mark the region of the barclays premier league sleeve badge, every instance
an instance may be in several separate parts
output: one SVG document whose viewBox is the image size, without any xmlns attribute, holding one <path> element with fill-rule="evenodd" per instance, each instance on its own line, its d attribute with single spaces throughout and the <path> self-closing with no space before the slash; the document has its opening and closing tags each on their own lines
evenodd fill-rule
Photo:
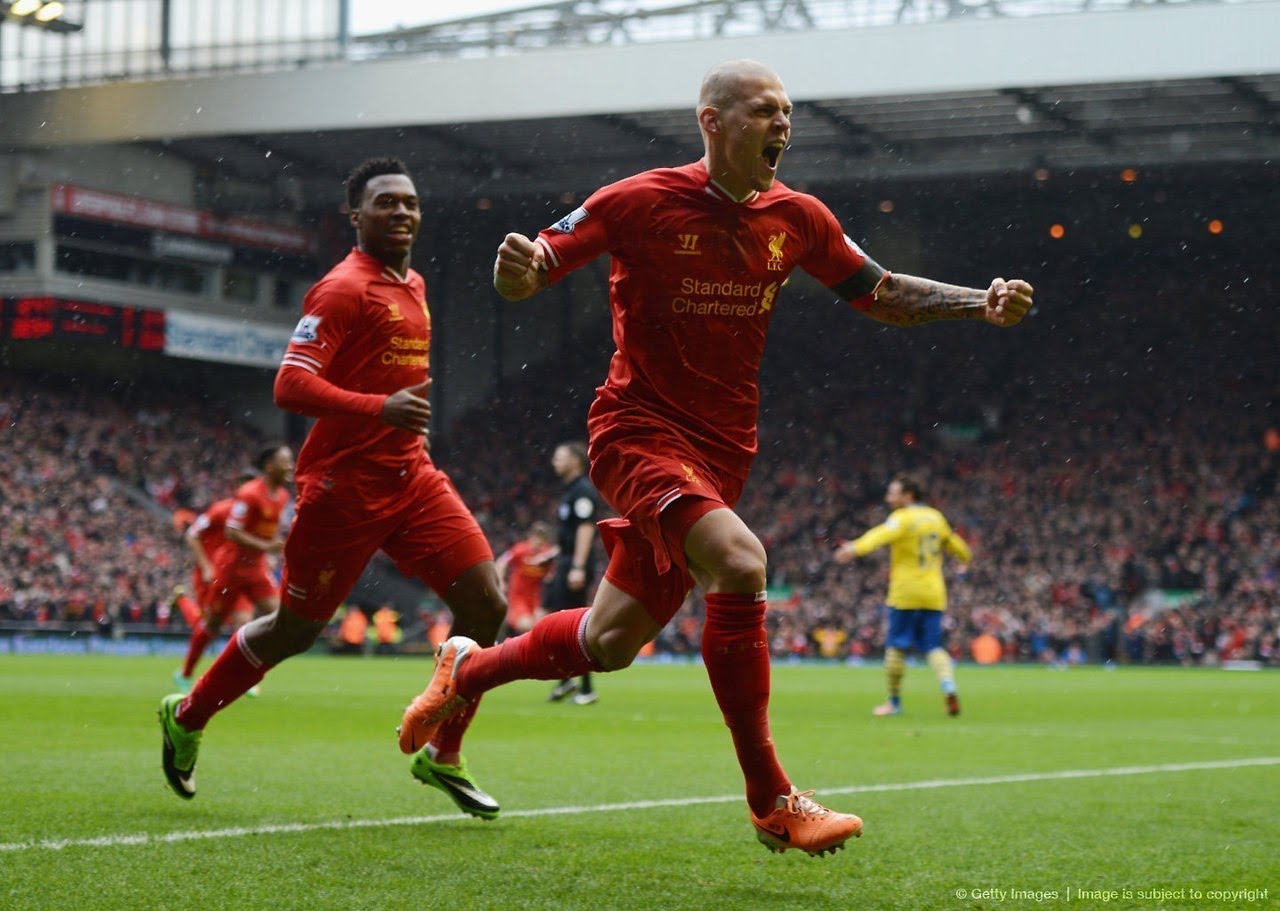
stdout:
<svg viewBox="0 0 1280 911">
<path fill-rule="evenodd" d="M 587 218 L 589 214 L 585 208 L 580 206 L 567 215 L 556 222 L 551 226 L 552 230 L 565 234 L 572 234 L 577 223 Z"/>
<path fill-rule="evenodd" d="M 293 332 L 290 342 L 301 344 L 313 343 L 317 341 L 318 335 L 318 328 L 322 318 L 317 315 L 308 315 L 302 317 Z"/>
</svg>

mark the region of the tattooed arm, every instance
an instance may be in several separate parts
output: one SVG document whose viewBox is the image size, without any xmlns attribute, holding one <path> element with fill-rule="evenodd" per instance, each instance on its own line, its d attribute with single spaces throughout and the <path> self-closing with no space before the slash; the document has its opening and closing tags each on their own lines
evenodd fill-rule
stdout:
<svg viewBox="0 0 1280 911">
<path fill-rule="evenodd" d="M 981 320 L 1003 328 L 1019 323 L 1032 304 L 1033 288 L 1026 281 L 996 278 L 987 290 L 951 285 L 913 276 L 888 273 L 877 289 L 872 304 L 863 312 L 875 319 L 892 325 L 905 326 L 945 319 L 964 319 Z"/>
</svg>

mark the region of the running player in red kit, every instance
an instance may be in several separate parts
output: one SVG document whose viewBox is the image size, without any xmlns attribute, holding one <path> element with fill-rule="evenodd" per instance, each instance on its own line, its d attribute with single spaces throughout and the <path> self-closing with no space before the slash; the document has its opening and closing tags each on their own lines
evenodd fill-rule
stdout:
<svg viewBox="0 0 1280 911">
<path fill-rule="evenodd" d="M 430 321 L 424 281 L 408 264 L 421 219 L 417 190 L 402 163 L 395 159 L 373 159 L 358 166 L 346 181 L 347 199 L 357 247 L 310 290 L 274 384 L 277 405 L 317 419 L 300 453 L 297 466 L 298 505 L 285 549 L 280 610 L 243 626 L 186 699 L 173 695 L 162 701 L 163 767 L 170 786 L 182 798 L 195 796 L 194 769 L 201 732 L 210 718 L 258 682 L 272 666 L 311 647 L 377 550 L 384 550 L 405 574 L 421 578 L 441 596 L 456 617 L 452 632 L 491 644 L 507 611 L 491 551 L 482 531 L 445 474 L 434 465 L 427 451 Z M 460 754 L 462 737 L 475 712 L 461 712 L 414 747 L 413 776 L 445 792 L 464 812 L 487 819 L 498 815 L 499 804 L 478 788 Z"/>
<path fill-rule="evenodd" d="M 213 553 L 213 578 L 206 591 L 208 599 L 202 625 L 194 629 L 182 677 L 189 679 L 206 647 L 220 632 L 223 622 L 243 603 L 259 614 L 272 613 L 279 608 L 279 590 L 269 571 L 267 556 L 281 553 L 285 539 L 281 521 L 289 501 L 287 486 L 293 476 L 294 458 L 292 448 L 275 444 L 260 453 L 254 463 L 260 475 L 243 483 L 237 490 L 223 524 L 224 543 Z M 253 687 L 247 693 L 257 696 L 257 688 Z"/>
<path fill-rule="evenodd" d="M 542 612 L 543 585 L 560 550 L 550 543 L 551 529 L 545 522 L 535 521 L 531 525 L 524 539 L 517 542 L 497 558 L 496 563 L 499 577 L 505 581 L 508 610 L 505 626 L 507 635 L 526 632 L 532 627 Z"/>
<path fill-rule="evenodd" d="M 1030 307 L 1032 288 L 1024 281 L 995 279 L 987 289 L 964 288 L 886 272 L 844 235 L 835 217 L 820 201 L 774 181 L 790 136 L 792 106 L 776 73 L 758 62 L 741 60 L 716 65 L 703 80 L 697 112 L 706 157 L 688 166 L 646 172 L 604 188 L 535 239 L 510 233 L 497 250 L 494 286 L 509 301 L 525 299 L 602 254 L 611 254 L 610 298 L 616 354 L 589 414 L 591 480 L 622 519 L 602 522 L 602 536 L 611 560 L 592 607 L 549 614 L 527 634 L 487 649 L 458 636 L 442 643 L 431 683 L 409 708 L 401 725 L 418 741 L 482 693 L 513 678 L 561 679 L 588 671 L 623 669 L 673 615 L 695 580 L 707 595 L 702 653 L 714 693 L 733 737 L 756 837 L 772 850 L 834 851 L 863 828 L 858 816 L 831 811 L 794 787 L 775 755 L 768 722 L 769 656 L 765 625 L 766 554 L 759 540 L 733 510 L 757 450 L 758 373 L 768 323 L 787 275 L 799 266 L 865 315 L 898 326 L 939 319 L 976 319 L 1002 327 L 1018 323 Z"/>
<path fill-rule="evenodd" d="M 174 672 L 174 682 L 184 694 L 190 690 L 194 669 L 209 642 L 216 638 L 225 622 L 229 619 L 237 628 L 252 619 L 254 604 L 242 591 L 232 600 L 226 597 L 216 599 L 213 583 L 217 575 L 217 562 L 223 549 L 228 546 L 225 529 L 237 499 L 233 496 L 214 503 L 194 519 L 184 534 L 184 541 L 196 561 L 192 574 L 193 605 L 181 607 L 185 617 L 190 609 L 195 614 L 187 655 L 182 667 Z M 254 476 L 251 472 L 241 483 L 253 480 Z"/>
<path fill-rule="evenodd" d="M 183 586 L 176 586 L 173 603 L 181 612 L 193 629 L 201 620 L 202 614 L 210 602 L 209 586 L 214 577 L 213 557 L 225 543 L 224 529 L 234 498 L 229 497 L 215 502 L 194 518 L 183 534 L 183 542 L 196 561 L 192 571 L 191 594 L 187 594 Z"/>
</svg>

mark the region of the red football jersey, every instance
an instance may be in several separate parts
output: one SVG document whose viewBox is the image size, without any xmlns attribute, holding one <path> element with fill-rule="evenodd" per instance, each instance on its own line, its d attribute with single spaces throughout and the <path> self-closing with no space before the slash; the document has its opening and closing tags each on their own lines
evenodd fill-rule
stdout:
<svg viewBox="0 0 1280 911">
<path fill-rule="evenodd" d="M 709 177 L 702 161 L 679 168 L 647 171 L 598 190 L 581 207 L 538 235 L 546 252 L 551 283 L 603 253 L 611 253 L 610 296 L 616 352 L 588 419 L 592 436 L 637 417 L 641 426 L 657 420 L 696 442 L 710 461 L 744 477 L 757 450 L 758 374 L 769 324 L 781 287 L 795 267 L 802 268 L 856 307 L 866 307 L 884 272 L 844 234 L 834 215 L 819 200 L 776 183 L 767 191 L 736 201 Z"/>
<path fill-rule="evenodd" d="M 423 277 L 412 269 L 404 280 L 375 258 L 355 249 L 309 290 L 303 302 L 303 316 L 293 334 L 282 362 L 282 369 L 299 368 L 318 375 L 338 387 L 358 393 L 387 395 L 424 382 L 428 375 L 431 323 Z M 300 483 L 329 474 L 340 464 L 343 476 L 359 475 L 386 479 L 388 468 L 401 469 L 409 463 L 427 458 L 423 436 L 396 429 L 371 416 L 346 415 L 317 418 L 298 456 L 295 474 Z"/>
<path fill-rule="evenodd" d="M 216 562 L 218 555 L 228 542 L 225 536 L 225 526 L 234 502 L 234 497 L 214 502 L 193 521 L 186 533 L 198 539 L 211 562 Z"/>
<path fill-rule="evenodd" d="M 541 588 L 544 580 L 550 572 L 555 552 L 550 546 L 535 551 L 528 541 L 518 541 L 508 552 L 509 567 L 508 596 L 511 601 L 520 600 L 535 606 L 541 603 Z"/>
<path fill-rule="evenodd" d="M 237 491 L 225 524 L 226 528 L 236 528 L 249 534 L 270 541 L 277 536 L 282 515 L 289 499 L 289 491 L 283 487 L 271 492 L 262 477 L 244 483 Z M 233 561 L 239 567 L 263 565 L 265 561 L 265 553 L 259 550 L 238 545 L 228 541 L 228 547 L 224 554 L 223 562 Z"/>
</svg>

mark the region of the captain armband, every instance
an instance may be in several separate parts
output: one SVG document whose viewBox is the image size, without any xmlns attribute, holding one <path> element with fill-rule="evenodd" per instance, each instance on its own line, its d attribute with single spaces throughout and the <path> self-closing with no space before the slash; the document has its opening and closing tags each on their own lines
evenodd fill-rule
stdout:
<svg viewBox="0 0 1280 911">
<path fill-rule="evenodd" d="M 868 257 L 861 268 L 851 276 L 835 285 L 830 286 L 831 290 L 840 296 L 843 300 L 851 302 L 877 294 L 882 284 L 889 274 L 886 270 L 873 260 Z"/>
</svg>

